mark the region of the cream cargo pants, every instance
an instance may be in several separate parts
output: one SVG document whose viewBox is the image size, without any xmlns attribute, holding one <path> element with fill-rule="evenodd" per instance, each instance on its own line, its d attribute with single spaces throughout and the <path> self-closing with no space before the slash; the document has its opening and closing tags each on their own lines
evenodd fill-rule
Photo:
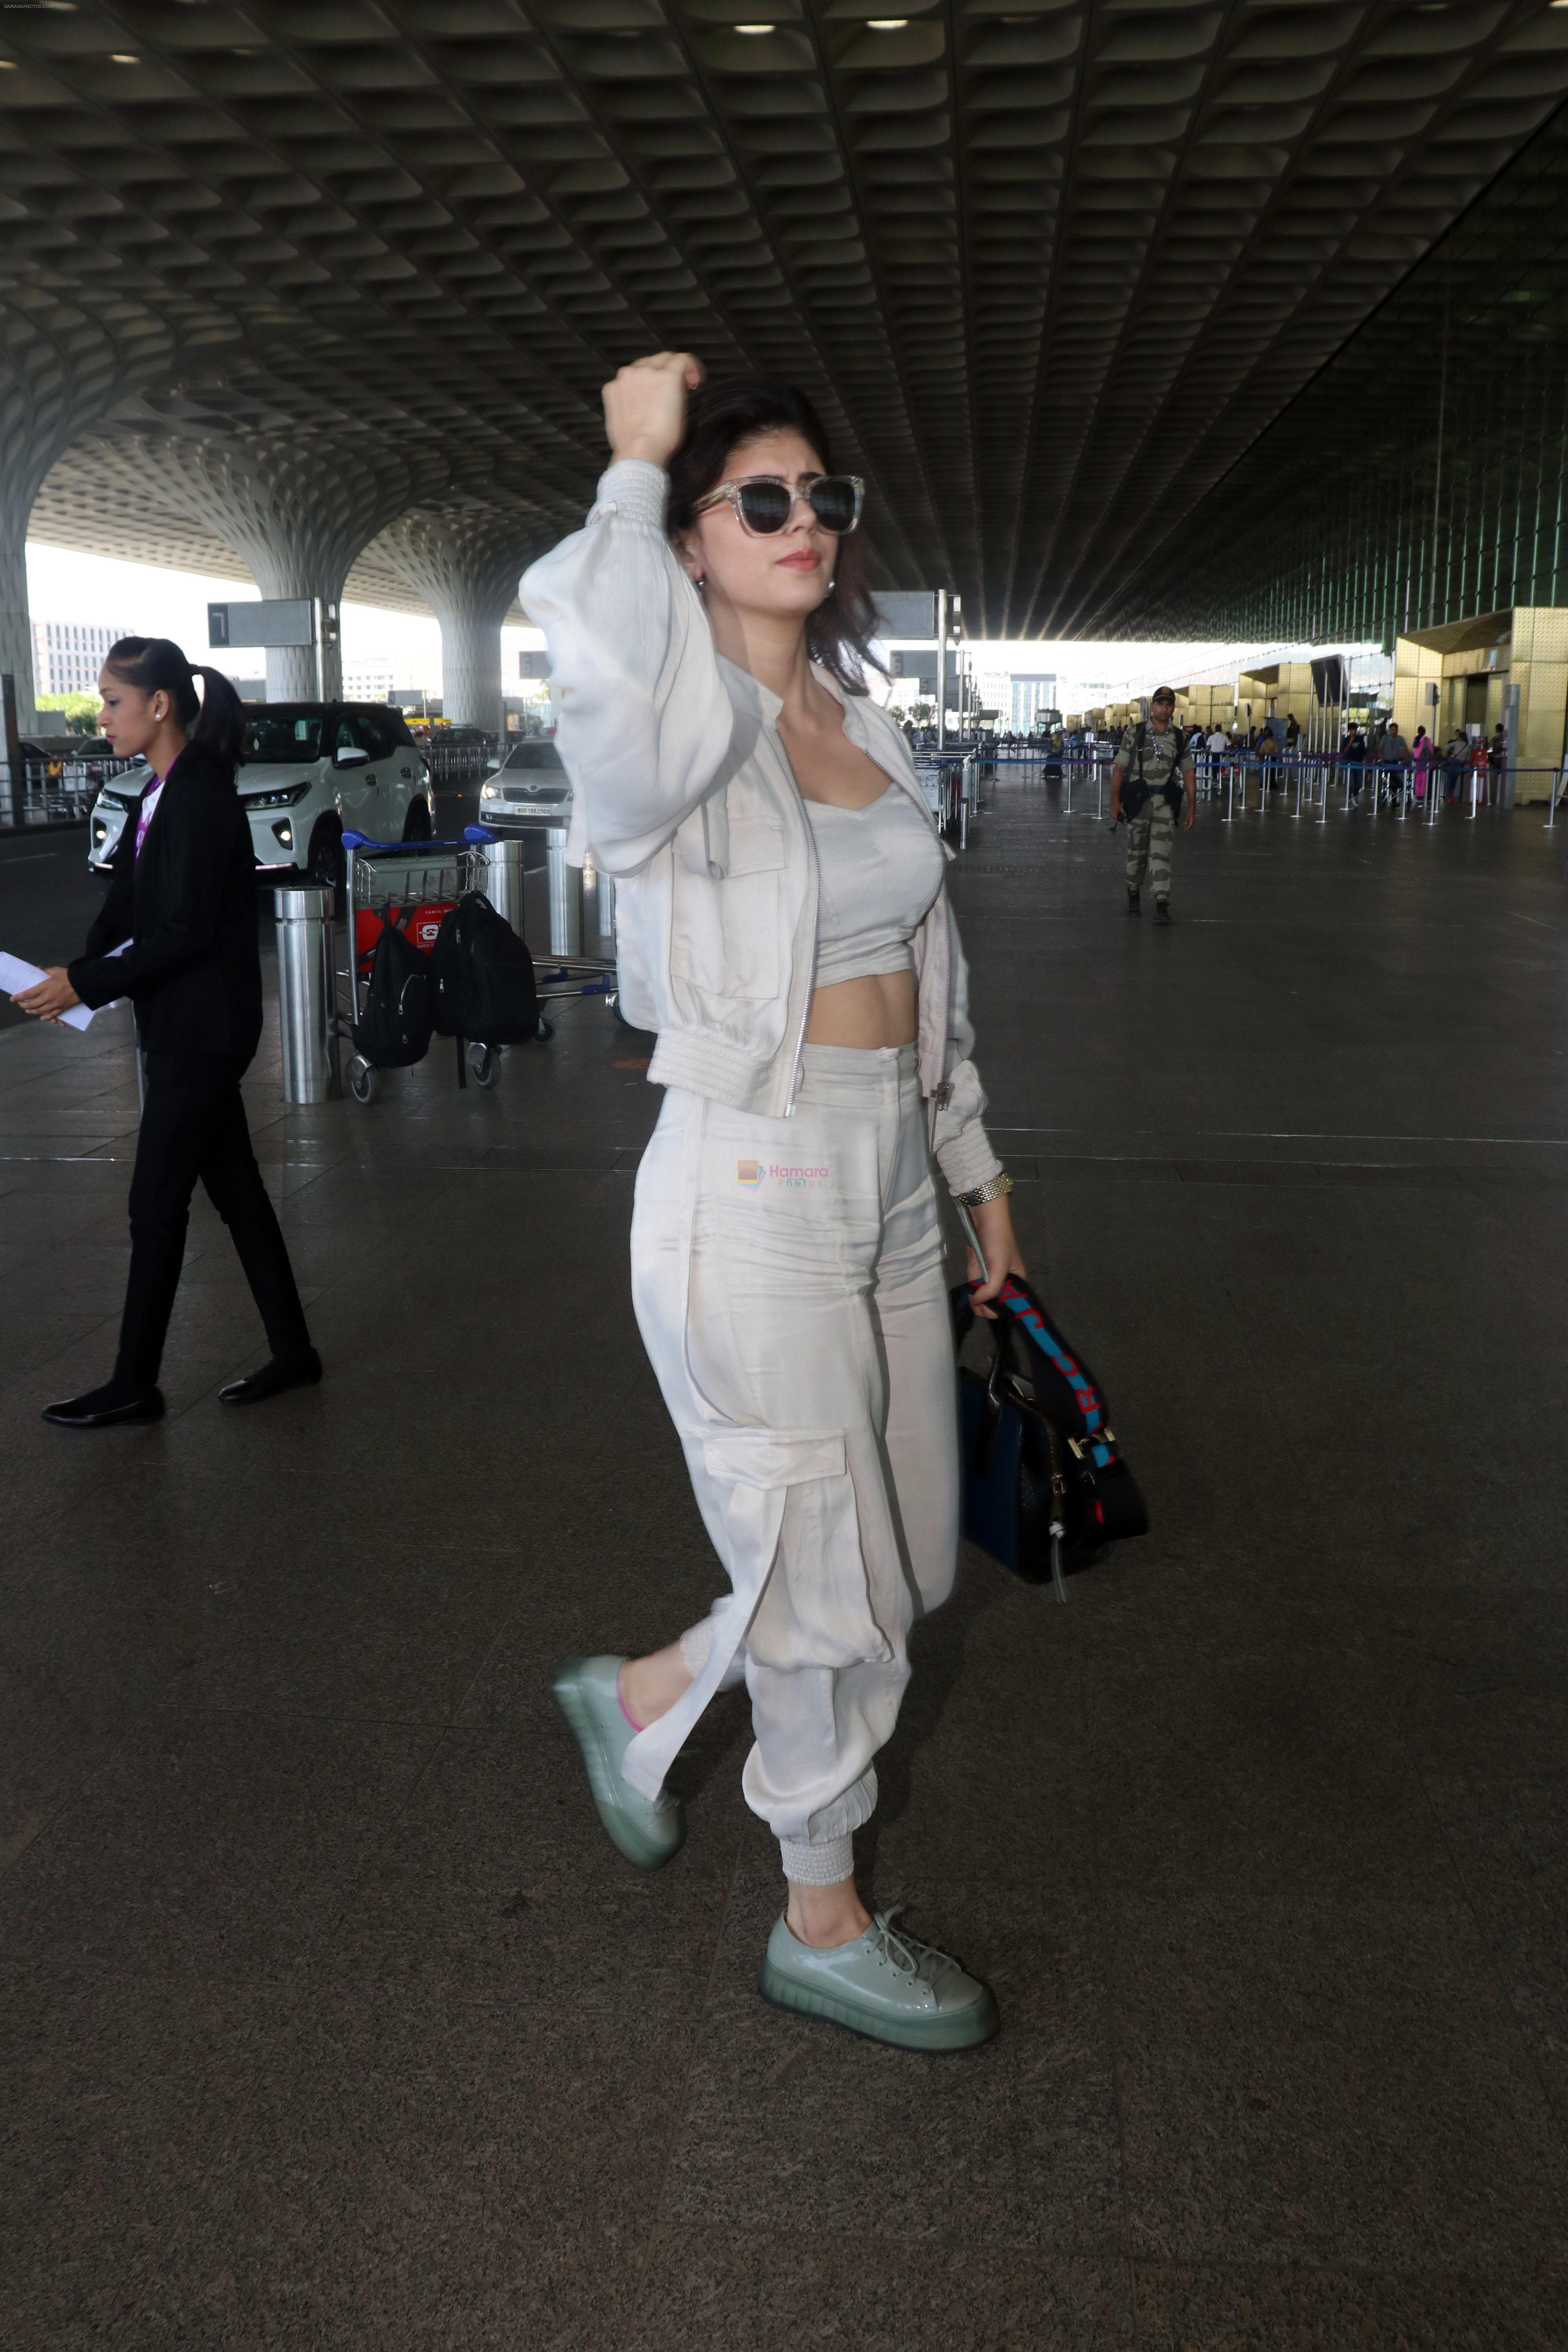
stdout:
<svg viewBox="0 0 1568 2352">
<path fill-rule="evenodd" d="M 913 1048 L 878 1051 L 806 1046 L 797 1109 L 790 1119 L 764 1119 L 671 1087 L 638 1174 L 632 1240 L 633 1293 L 640 1330 L 684 1448 L 698 1504 L 731 1588 L 681 1645 L 696 1680 L 681 1701 L 630 1743 L 623 1768 L 633 1785 L 651 1795 L 714 1692 L 745 1676 L 756 1737 L 742 1778 L 747 1801 L 780 1838 L 788 1875 L 826 1885 L 851 1874 L 850 1834 L 875 1809 L 874 1757 L 891 1733 L 909 1672 L 905 1638 L 913 1617 L 945 1599 L 954 1576 L 959 1508 L 956 1386 L 941 1239 Z"/>
</svg>

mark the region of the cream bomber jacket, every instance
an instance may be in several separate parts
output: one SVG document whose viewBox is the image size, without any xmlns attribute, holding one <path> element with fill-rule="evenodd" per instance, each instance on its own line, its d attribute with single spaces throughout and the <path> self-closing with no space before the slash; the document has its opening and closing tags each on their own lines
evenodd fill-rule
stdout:
<svg viewBox="0 0 1568 2352">
<path fill-rule="evenodd" d="M 670 549 L 664 525 L 667 476 L 650 462 L 626 459 L 606 469 L 586 524 L 531 566 L 520 584 L 522 604 L 546 635 L 560 708 L 556 742 L 574 791 L 571 860 L 589 854 L 616 881 L 620 999 L 630 1021 L 658 1033 L 648 1077 L 773 1118 L 793 1112 L 814 971 L 819 886 L 815 842 L 776 725 L 781 702 L 754 678 L 718 655 L 700 595 Z M 985 1100 L 972 1060 L 966 968 L 944 886 L 915 939 L 921 1087 L 931 1108 L 933 1150 L 952 1189 L 964 1192 L 1000 1169 L 981 1121 Z M 821 670 L 818 678 L 843 703 L 845 733 L 927 811 L 905 738 L 891 719 L 867 698 L 848 697 Z"/>
</svg>

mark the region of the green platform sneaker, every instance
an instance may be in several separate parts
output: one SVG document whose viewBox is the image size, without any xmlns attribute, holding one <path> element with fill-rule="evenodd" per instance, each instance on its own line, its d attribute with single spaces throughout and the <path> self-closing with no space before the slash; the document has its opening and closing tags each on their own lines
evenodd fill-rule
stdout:
<svg viewBox="0 0 1568 2352">
<path fill-rule="evenodd" d="M 626 1661 L 615 1655 L 569 1659 L 560 1669 L 553 1685 L 554 1695 L 577 1741 L 587 1773 L 590 1790 L 605 1829 L 619 1851 L 638 1868 L 652 1871 L 668 1862 L 682 1845 L 686 1832 L 684 1809 L 679 1800 L 666 1792 L 650 1801 L 626 1785 L 621 1775 L 622 1759 L 636 1732 L 621 1707 L 617 1691 L 617 1673 Z"/>
<path fill-rule="evenodd" d="M 876 1914 L 870 1928 L 850 1943 L 821 1950 L 796 1939 L 782 1915 L 773 1927 L 759 1977 L 759 1991 L 774 2005 L 839 2024 L 863 2036 L 906 2049 L 940 2052 L 973 2047 L 995 2035 L 1001 2018 L 991 1989 L 967 1975 L 955 1960 L 891 1925 L 901 1905 Z"/>
</svg>

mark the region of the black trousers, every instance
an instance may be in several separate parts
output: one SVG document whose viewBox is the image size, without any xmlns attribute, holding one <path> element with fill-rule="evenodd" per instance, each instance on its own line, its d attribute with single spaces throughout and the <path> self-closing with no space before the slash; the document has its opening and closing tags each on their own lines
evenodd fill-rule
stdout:
<svg viewBox="0 0 1568 2352">
<path fill-rule="evenodd" d="M 239 1083 L 251 1056 L 149 1053 L 145 1059 L 146 1091 L 130 1197 L 132 1259 L 115 1376 L 116 1383 L 139 1395 L 155 1385 L 183 1264 L 190 1204 L 198 1179 L 227 1226 L 262 1318 L 273 1356 L 294 1360 L 310 1349 L 309 1333 L 287 1249 L 251 1146 Z"/>
</svg>

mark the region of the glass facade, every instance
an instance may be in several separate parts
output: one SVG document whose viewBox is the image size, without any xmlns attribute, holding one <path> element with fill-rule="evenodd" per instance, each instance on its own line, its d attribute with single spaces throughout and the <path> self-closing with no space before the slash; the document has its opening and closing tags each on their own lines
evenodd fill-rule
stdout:
<svg viewBox="0 0 1568 2352">
<path fill-rule="evenodd" d="M 1568 455 L 1568 108 L 1550 121 L 1130 581 L 1095 623 L 1106 634 L 1298 638 L 1318 643 L 1382 641 L 1481 613 L 1568 604 L 1568 546 L 1563 532 Z"/>
</svg>

